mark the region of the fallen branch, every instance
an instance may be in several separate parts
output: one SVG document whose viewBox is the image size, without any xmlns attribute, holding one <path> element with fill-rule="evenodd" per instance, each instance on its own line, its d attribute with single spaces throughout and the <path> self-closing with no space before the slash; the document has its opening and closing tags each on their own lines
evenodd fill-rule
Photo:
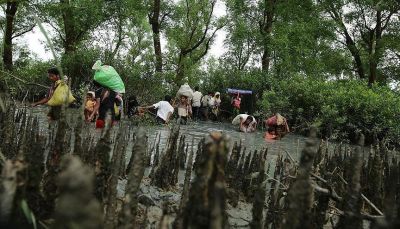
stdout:
<svg viewBox="0 0 400 229">
<path fill-rule="evenodd" d="M 16 79 L 21 82 L 28 85 L 32 85 L 42 87 L 47 89 L 49 87 L 41 84 L 35 83 L 31 83 L 27 82 L 24 80 L 20 78 L 5 71 L 0 70 L 0 72 L 1 72 L 8 75 L 9 76 L 14 78 L 15 79 Z"/>
<path fill-rule="evenodd" d="M 361 193 L 361 197 L 362 197 L 364 201 L 366 201 L 368 205 L 369 205 L 381 216 L 385 215 L 383 213 L 383 212 L 378 209 L 365 195 Z M 337 174 L 338 176 L 345 185 L 349 184 L 348 183 L 340 174 Z"/>
<path fill-rule="evenodd" d="M 329 189 L 323 188 L 316 184 L 314 184 L 313 187 L 314 187 L 314 191 L 316 191 L 317 192 L 328 196 L 332 199 L 336 201 L 340 202 L 344 199 L 342 197 L 338 196 L 336 192 L 332 189 Z"/>
<path fill-rule="evenodd" d="M 383 213 L 383 212 L 378 209 L 365 195 L 361 193 L 361 195 L 364 201 L 369 205 L 381 216 L 385 215 Z M 319 176 L 313 173 L 310 173 L 311 176 L 317 179 L 325 184 L 329 184 L 328 183 L 326 180 Z M 295 163 L 296 167 L 297 165 L 297 163 L 292 157 L 287 150 L 283 150 L 289 157 L 291 161 Z M 337 174 L 343 183 L 346 185 L 348 184 L 346 180 L 341 176 L 338 174 Z M 324 193 L 327 189 L 323 191 Z M 322 193 L 322 190 L 318 190 L 321 191 Z"/>
<path fill-rule="evenodd" d="M 283 149 L 283 150 L 288 156 L 293 163 L 297 166 L 297 164 L 298 162 L 293 159 L 293 158 L 287 150 Z"/>
<path fill-rule="evenodd" d="M 365 220 L 374 221 L 378 219 L 385 217 L 381 215 L 371 215 L 366 213 L 362 213 L 361 212 L 360 217 Z M 348 214 L 343 211 L 335 207 L 336 206 L 329 205 L 329 207 L 336 211 L 338 215 L 342 216 L 343 215 Z"/>
</svg>

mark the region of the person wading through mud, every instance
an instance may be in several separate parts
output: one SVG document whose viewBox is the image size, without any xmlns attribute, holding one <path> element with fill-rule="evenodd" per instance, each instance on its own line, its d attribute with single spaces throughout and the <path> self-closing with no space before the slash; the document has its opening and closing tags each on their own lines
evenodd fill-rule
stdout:
<svg viewBox="0 0 400 229">
<path fill-rule="evenodd" d="M 207 94 L 202 96 L 201 101 L 201 105 L 200 109 L 201 111 L 201 115 L 203 119 L 203 120 L 207 121 L 209 116 L 209 104 L 212 97 L 212 92 L 208 92 Z"/>
<path fill-rule="evenodd" d="M 90 119 L 89 118 L 93 113 L 94 112 L 94 108 L 96 104 L 95 92 L 91 91 L 90 90 L 87 94 L 86 99 L 84 111 L 84 115 L 85 119 L 86 122 L 90 122 L 94 121 L 94 118 Z M 95 115 L 91 117 L 95 117 L 96 115 L 97 114 L 93 114 Z"/>
<path fill-rule="evenodd" d="M 214 96 L 210 99 L 209 105 L 211 110 L 211 113 L 213 117 L 213 121 L 218 121 L 219 119 L 220 109 L 221 101 L 220 92 L 216 92 Z"/>
<path fill-rule="evenodd" d="M 279 113 L 275 113 L 277 114 L 273 116 L 264 121 L 266 125 L 268 128 L 266 133 L 265 134 L 265 139 L 273 139 L 278 140 L 285 136 L 290 130 L 289 129 L 286 118 L 279 114 Z"/>
<path fill-rule="evenodd" d="M 240 114 L 240 110 L 241 100 L 240 95 L 238 92 L 236 95 L 232 97 L 232 99 L 231 103 L 233 107 L 233 113 L 234 115 L 238 115 Z"/>
<path fill-rule="evenodd" d="M 159 124 L 168 124 L 171 117 L 174 111 L 174 109 L 172 105 L 171 106 L 172 97 L 168 95 L 166 95 L 164 99 L 164 101 L 160 101 L 157 103 L 150 106 L 146 106 L 143 108 L 147 109 L 154 108 L 152 109 L 157 109 L 157 111 L 156 122 Z"/>
<path fill-rule="evenodd" d="M 200 119 L 200 115 L 201 99 L 203 95 L 202 94 L 199 90 L 199 88 L 197 85 L 195 88 L 195 92 L 193 94 L 192 103 L 193 119 L 196 121 Z"/>
<path fill-rule="evenodd" d="M 257 121 L 256 120 L 253 116 L 245 114 L 239 114 L 233 119 L 232 124 L 235 125 L 239 125 L 239 130 L 242 132 L 248 133 L 253 132 L 256 130 Z"/>
<path fill-rule="evenodd" d="M 32 108 L 38 105 L 46 104 L 51 98 L 58 85 L 56 82 L 60 80 L 60 74 L 59 70 L 55 67 L 54 67 L 47 70 L 48 76 L 48 77 L 52 82 L 52 84 L 49 89 L 48 92 L 45 97 L 39 101 L 32 104 Z M 63 106 L 59 105 L 61 106 L 50 106 L 50 109 L 47 115 L 50 121 L 51 120 L 56 120 L 60 119 L 61 113 L 61 107 Z"/>
<path fill-rule="evenodd" d="M 103 128 L 105 127 L 105 123 L 107 116 L 107 114 L 110 114 L 111 121 L 111 125 L 115 120 L 115 114 L 114 105 L 117 93 L 108 88 L 105 87 L 101 85 L 97 82 L 93 80 L 93 83 L 95 87 L 95 94 L 96 102 L 93 113 L 89 116 L 89 120 L 93 119 L 95 114 L 98 113 L 98 117 L 96 121 L 96 128 Z"/>
<path fill-rule="evenodd" d="M 187 96 L 181 95 L 180 98 L 179 102 L 177 106 L 178 114 L 178 118 L 177 123 L 179 124 L 186 125 L 189 117 L 192 115 L 192 108 L 190 104 L 189 98 Z"/>
</svg>

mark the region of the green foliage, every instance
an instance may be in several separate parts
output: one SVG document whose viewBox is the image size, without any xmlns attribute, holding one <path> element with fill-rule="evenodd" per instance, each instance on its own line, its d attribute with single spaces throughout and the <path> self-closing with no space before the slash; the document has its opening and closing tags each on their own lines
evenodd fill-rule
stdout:
<svg viewBox="0 0 400 229">
<path fill-rule="evenodd" d="M 399 22 L 399 18 L 394 16 L 400 12 L 400 3 L 395 0 L 376 1 L 368 0 L 353 1 L 345 0 L 326 0 L 318 2 L 317 6 L 330 16 L 335 25 L 335 29 L 340 33 L 336 36 L 336 40 L 341 41 L 342 45 L 347 48 L 348 53 L 351 53 L 356 63 L 358 58 L 357 71 L 353 74 L 358 74 L 360 78 L 365 78 L 369 77 L 370 83 L 377 82 L 386 84 L 391 80 L 398 80 L 399 65 L 395 63 L 399 61 L 398 50 L 398 42 L 393 43 L 394 40 L 400 40 Z"/>
<path fill-rule="evenodd" d="M 357 130 L 370 135 L 374 132 L 393 139 L 399 136 L 398 123 L 398 99 L 385 85 L 394 85 L 399 82 L 400 70 L 400 21 L 398 17 L 399 5 L 395 0 L 383 1 L 360 0 L 355 2 L 347 0 L 299 1 L 224 0 L 227 16 L 217 17 L 215 0 L 161 1 L 160 13 L 163 73 L 155 73 L 155 60 L 152 29 L 148 19 L 151 15 L 153 0 L 137 1 L 123 0 L 107 1 L 103 0 L 59 1 L 24 1 L 17 13 L 15 33 L 26 31 L 33 25 L 32 15 L 37 14 L 44 23 L 52 27 L 49 34 L 61 59 L 63 70 L 70 78 L 75 95 L 82 94 L 89 86 L 93 77 L 92 64 L 99 59 L 116 69 L 125 83 L 127 93 L 125 97 L 136 95 L 141 104 L 149 104 L 158 101 L 166 94 L 174 95 L 181 83 L 188 82 L 192 87 L 199 85 L 203 93 L 210 91 L 222 91 L 224 110 L 230 110 L 230 98 L 223 93 L 227 87 L 253 90 L 255 94 L 243 101 L 244 111 L 253 112 L 247 105 L 262 100 L 259 104 L 265 117 L 277 111 L 288 117 L 297 130 L 313 124 L 321 127 L 325 135 L 339 139 L 346 138 L 350 132 Z M 50 85 L 45 71 L 55 63 L 36 61 L 16 39 L 14 43 L 14 74 L 27 82 Z M 343 36 L 345 25 L 348 30 L 359 53 L 366 79 L 372 62 L 377 64 L 377 81 L 381 84 L 368 88 L 364 82 L 336 80 L 357 78 L 353 56 Z M 23 99 L 28 91 L 28 98 L 43 96 L 47 89 L 20 82 L 9 76 L 0 78 L 0 83 L 9 89 L 14 98 Z M 224 46 L 226 53 L 218 59 L 206 56 L 215 38 L 214 32 L 223 27 L 227 35 Z M 378 42 L 373 35 L 379 10 L 385 27 Z M 269 59 L 269 69 L 262 71 L 262 57 L 267 52 Z M 268 14 L 273 16 L 272 27 L 265 26 Z M 0 28 L 4 28 L 4 15 L 0 15 Z M 337 12 L 337 16 L 328 13 Z"/>
<path fill-rule="evenodd" d="M 350 134 L 359 131 L 371 138 L 375 134 L 381 138 L 387 138 L 395 142 L 400 136 L 400 99 L 398 95 L 389 88 L 385 86 L 374 85 L 371 89 L 365 82 L 355 80 L 327 81 L 296 76 L 289 80 L 273 81 L 271 90 L 264 93 L 262 101 L 260 103 L 264 113 L 270 114 L 278 112 L 287 117 L 293 128 L 297 129 L 306 128 L 312 125 L 319 126 L 323 134 L 332 138 L 341 140 L 351 138 Z"/>
<path fill-rule="evenodd" d="M 189 0 L 185 1 L 179 0 L 175 5 L 171 14 L 171 19 L 167 28 L 167 30 L 169 57 L 173 64 L 172 68 L 176 70 L 176 76 L 171 83 L 174 83 L 176 87 L 185 82 L 190 81 L 196 71 L 199 67 L 202 60 L 209 50 L 215 36 L 215 32 L 222 28 L 226 24 L 226 20 L 224 17 L 216 18 L 213 14 L 215 8 L 216 0 Z"/>
<path fill-rule="evenodd" d="M 21 208 L 26 218 L 29 223 L 30 224 L 31 224 L 34 229 L 37 229 L 37 221 L 35 216 L 29 207 L 26 200 L 24 198 L 21 202 Z"/>
<path fill-rule="evenodd" d="M 91 69 L 96 60 L 100 58 L 102 53 L 101 50 L 93 48 L 88 48 L 80 45 L 76 52 L 62 55 L 62 62 L 63 70 L 64 74 L 68 76 L 72 81 L 72 87 L 77 88 L 83 85 L 86 85 L 92 81 L 94 73 L 92 69 Z M 75 69 L 79 69 L 79 71 L 74 71 Z"/>
<path fill-rule="evenodd" d="M 56 65 L 52 62 L 45 62 L 37 61 L 30 59 L 24 60 L 25 64 L 23 67 L 20 67 L 13 71 L 12 75 L 4 73 L 2 79 L 8 90 L 10 94 L 13 98 L 21 100 L 25 98 L 28 99 L 38 98 L 45 95 L 49 89 L 45 87 L 40 87 L 30 83 L 40 84 L 44 86 L 50 86 L 51 83 L 47 76 L 47 69 Z M 16 79 L 15 76 L 25 81 L 27 83 L 24 83 Z"/>
</svg>

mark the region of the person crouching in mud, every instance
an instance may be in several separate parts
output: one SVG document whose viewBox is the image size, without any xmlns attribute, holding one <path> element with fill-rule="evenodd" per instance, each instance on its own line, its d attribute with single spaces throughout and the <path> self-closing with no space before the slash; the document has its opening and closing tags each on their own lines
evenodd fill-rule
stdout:
<svg viewBox="0 0 400 229">
<path fill-rule="evenodd" d="M 149 108 L 157 109 L 157 111 L 156 122 L 159 124 L 168 124 L 172 115 L 174 111 L 174 109 L 172 105 L 171 106 L 172 97 L 168 95 L 166 95 L 164 99 L 164 101 L 160 101 L 157 103 L 150 106 L 143 107 L 146 109 L 151 109 Z"/>
<path fill-rule="evenodd" d="M 286 118 L 279 114 L 280 113 L 275 113 L 277 114 L 273 116 L 264 121 L 268 128 L 266 133 L 265 134 L 265 139 L 269 139 L 278 140 L 285 136 L 289 131 L 289 129 Z"/>
<path fill-rule="evenodd" d="M 186 125 L 189 116 L 192 115 L 192 108 L 189 101 L 188 97 L 181 95 L 180 98 L 179 102 L 177 106 L 178 114 L 178 124 L 181 124 Z"/>
<path fill-rule="evenodd" d="M 101 85 L 97 82 L 93 80 L 93 83 L 95 87 L 95 94 L 96 102 L 93 113 L 90 115 L 88 119 L 91 120 L 95 117 L 93 116 L 98 113 L 98 117 L 96 121 L 96 128 L 104 128 L 105 126 L 105 121 L 107 117 L 108 112 L 109 113 L 111 118 L 111 123 L 112 125 L 115 121 L 115 113 L 114 106 L 115 100 L 117 93 L 108 88 Z"/>
<path fill-rule="evenodd" d="M 239 123 L 239 131 L 247 133 L 254 132 L 256 129 L 257 122 L 255 118 L 253 116 L 245 114 L 239 114 L 233 119 L 232 124 L 234 125 L 238 125 Z"/>
</svg>

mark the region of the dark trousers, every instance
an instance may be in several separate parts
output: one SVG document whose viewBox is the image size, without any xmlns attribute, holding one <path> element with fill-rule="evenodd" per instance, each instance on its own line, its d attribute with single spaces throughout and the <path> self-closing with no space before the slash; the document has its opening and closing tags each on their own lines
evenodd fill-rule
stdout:
<svg viewBox="0 0 400 229">
<path fill-rule="evenodd" d="M 48 116 L 50 120 L 59 120 L 61 116 L 62 107 L 60 106 L 50 106 L 50 109 L 47 115 Z"/>
<path fill-rule="evenodd" d="M 157 124 L 166 124 L 166 123 L 163 119 L 158 116 L 157 115 L 156 120 Z"/>
<path fill-rule="evenodd" d="M 209 108 L 207 107 L 201 107 L 200 110 L 200 116 L 202 119 L 207 121 L 208 120 L 208 116 L 209 110 L 208 112 Z"/>
<path fill-rule="evenodd" d="M 188 117 L 186 116 L 179 116 L 178 120 L 178 124 L 185 125 L 187 124 Z"/>
<path fill-rule="evenodd" d="M 200 107 L 192 107 L 193 115 L 194 120 L 196 120 L 200 119 Z"/>
</svg>

